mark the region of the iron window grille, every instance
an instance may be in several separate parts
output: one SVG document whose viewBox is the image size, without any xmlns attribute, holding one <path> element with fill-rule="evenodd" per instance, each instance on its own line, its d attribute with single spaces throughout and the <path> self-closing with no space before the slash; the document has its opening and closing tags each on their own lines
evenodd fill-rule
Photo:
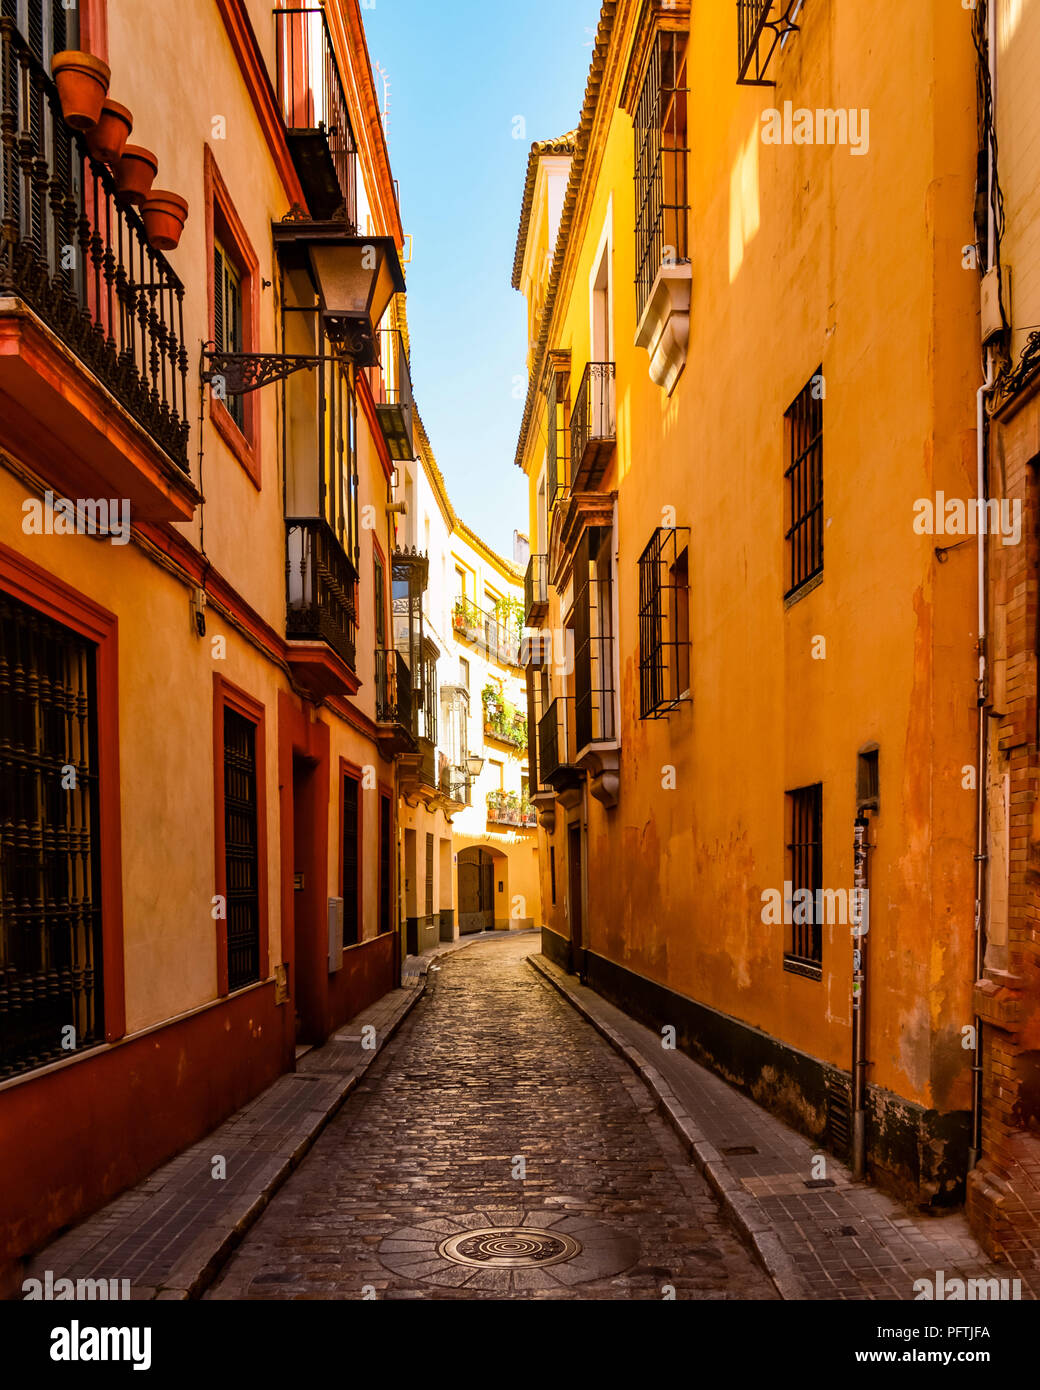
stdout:
<svg viewBox="0 0 1040 1390">
<path fill-rule="evenodd" d="M 343 782 L 342 859 L 343 913 L 343 939 L 345 945 L 354 944 L 360 940 L 359 887 L 359 866 L 362 850 L 360 839 L 359 793 L 360 783 L 359 778 L 344 773 Z"/>
<path fill-rule="evenodd" d="M 432 917 L 433 911 L 434 889 L 433 873 L 434 861 L 434 837 L 432 833 L 427 832 L 425 846 L 425 914 L 427 918 Z"/>
<path fill-rule="evenodd" d="M 574 634 L 575 646 L 575 694 L 574 711 L 576 752 L 591 743 L 612 741 L 615 737 L 614 708 L 612 571 L 613 532 L 611 527 L 591 527 L 584 532 L 579 543 L 575 564 Z"/>
<path fill-rule="evenodd" d="M 61 0 L 1 0 L 0 15 L 13 20 L 26 40 L 33 55 L 48 70 L 51 58 L 58 52 L 79 47 L 79 20 L 75 6 L 66 7 Z"/>
<path fill-rule="evenodd" d="M 551 904 L 556 905 L 556 870 L 555 849 L 555 845 L 550 845 L 550 854 L 549 858 L 550 862 L 550 884 Z"/>
<path fill-rule="evenodd" d="M 802 5 L 802 0 L 737 0 L 738 68 L 737 83 L 745 85 L 775 86 L 775 82 L 765 76 L 778 44 L 782 49 L 790 33 L 797 32 L 799 27 L 794 21 Z"/>
<path fill-rule="evenodd" d="M 822 925 L 818 908 L 822 895 L 822 784 L 818 783 L 787 792 L 787 808 L 790 839 L 787 844 L 788 880 L 791 886 L 792 901 L 788 908 L 792 920 L 789 949 L 785 953 L 784 968 L 820 978 L 822 958 Z M 810 894 L 810 906 L 805 905 L 803 889 Z"/>
<path fill-rule="evenodd" d="M 258 799 L 256 745 L 256 725 L 233 709 L 224 707 L 224 798 L 228 991 L 234 991 L 260 979 L 259 871 L 258 852 Z"/>
<path fill-rule="evenodd" d="M 785 413 L 788 463 L 784 474 L 788 523 L 785 533 L 788 557 L 789 584 L 784 597 L 789 597 L 823 570 L 823 435 L 822 368 L 820 366 Z"/>
<path fill-rule="evenodd" d="M 546 457 L 547 505 L 550 511 L 567 492 L 570 484 L 570 423 L 569 366 L 565 369 L 553 368 L 546 394 L 547 402 L 547 453 Z"/>
<path fill-rule="evenodd" d="M 98 826 L 97 706 L 94 644 L 11 596 L 0 594 L 0 983 L 0 1079 L 28 1071 L 70 1055 L 62 1046 L 64 1028 L 74 1027 L 74 1050 L 103 1041 L 102 936 Z"/>
<path fill-rule="evenodd" d="M 243 329 L 243 298 L 241 276 L 219 241 L 214 241 L 214 341 L 217 352 L 239 353 L 244 350 Z M 240 430 L 244 427 L 244 397 L 240 394 L 227 394 L 223 402 Z"/>
<path fill-rule="evenodd" d="M 675 31 L 662 31 L 656 37 L 635 112 L 634 131 L 635 140 L 636 278 L 637 316 L 641 319 L 658 271 L 664 265 L 688 262 L 688 223 L 689 201 L 687 162 L 688 150 L 687 113 L 687 34 Z"/>
<path fill-rule="evenodd" d="M 389 796 L 380 795 L 380 806 L 378 854 L 379 892 L 379 930 L 381 934 L 391 930 L 391 889 L 392 885 L 391 858 L 391 805 Z"/>
<path fill-rule="evenodd" d="M 644 719 L 666 716 L 690 695 L 688 545 L 689 528 L 657 528 L 639 559 L 640 717 Z"/>
</svg>

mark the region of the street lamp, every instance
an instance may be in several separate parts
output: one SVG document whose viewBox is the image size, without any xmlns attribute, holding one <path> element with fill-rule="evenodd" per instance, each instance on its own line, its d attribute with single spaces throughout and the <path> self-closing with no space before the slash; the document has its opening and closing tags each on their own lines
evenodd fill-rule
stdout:
<svg viewBox="0 0 1040 1390">
<path fill-rule="evenodd" d="M 467 755 L 466 762 L 466 768 L 467 774 L 470 780 L 476 780 L 479 776 L 482 770 L 485 760 L 483 756 L 473 753 Z"/>
<path fill-rule="evenodd" d="M 355 359 L 374 355 L 374 332 L 394 294 L 405 290 L 405 284 L 395 244 L 391 237 L 361 237 L 340 235 L 334 239 L 309 241 L 307 248 L 311 267 L 321 302 L 321 315 L 327 337 Z"/>
</svg>

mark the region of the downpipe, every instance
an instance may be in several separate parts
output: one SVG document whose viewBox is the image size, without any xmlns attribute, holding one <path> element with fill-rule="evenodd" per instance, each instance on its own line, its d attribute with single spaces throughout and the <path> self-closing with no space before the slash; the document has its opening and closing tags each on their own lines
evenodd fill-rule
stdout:
<svg viewBox="0 0 1040 1390">
<path fill-rule="evenodd" d="M 869 1064 L 866 1056 L 867 944 L 869 929 L 869 853 L 872 847 L 869 842 L 869 820 L 864 813 L 856 818 L 854 830 L 854 909 L 852 913 L 853 962 L 852 985 L 852 1056 L 851 1061 L 852 1109 L 852 1167 L 854 1180 L 861 1181 L 866 1177 L 866 1069 Z"/>
</svg>

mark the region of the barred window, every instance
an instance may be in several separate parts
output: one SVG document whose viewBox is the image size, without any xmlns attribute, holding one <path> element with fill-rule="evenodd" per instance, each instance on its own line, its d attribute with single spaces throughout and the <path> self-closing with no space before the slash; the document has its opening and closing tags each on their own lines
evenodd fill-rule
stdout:
<svg viewBox="0 0 1040 1390">
<path fill-rule="evenodd" d="M 388 796 L 380 794 L 380 805 L 378 856 L 379 910 L 379 933 L 390 932 L 392 918 L 391 891 L 392 887 L 391 802 Z"/>
<path fill-rule="evenodd" d="M 557 365 L 552 370 L 546 394 L 547 447 L 546 464 L 548 506 L 550 511 L 557 501 L 565 495 L 570 485 L 570 398 L 569 355 L 567 366 Z"/>
<path fill-rule="evenodd" d="M 425 900 L 424 907 L 426 918 L 431 917 L 433 913 L 434 891 L 434 837 L 432 833 L 427 832 L 425 848 Z"/>
<path fill-rule="evenodd" d="M 792 901 L 784 915 L 792 917 L 790 943 L 785 955 L 785 968 L 819 979 L 822 959 L 822 931 L 818 909 L 822 887 L 822 784 L 818 783 L 787 792 L 788 856 L 787 865 Z M 811 895 L 809 905 L 805 904 L 803 889 Z"/>
<path fill-rule="evenodd" d="M 664 263 L 676 264 L 688 261 L 687 86 L 687 34 L 663 30 L 656 38 L 636 110 L 634 128 L 635 143 L 636 273 L 637 316 L 641 318 L 658 271 Z"/>
<path fill-rule="evenodd" d="M 657 528 L 639 558 L 640 717 L 645 719 L 665 716 L 689 696 L 690 676 L 689 647 L 689 609 L 687 528 Z"/>
<path fill-rule="evenodd" d="M 615 737 L 614 706 L 612 570 L 613 550 L 613 529 L 608 526 L 587 528 L 579 542 L 574 568 L 574 592 L 575 692 L 574 713 L 576 752 L 592 742 L 612 741 Z"/>
<path fill-rule="evenodd" d="M 785 472 L 787 525 L 784 533 L 787 546 L 789 584 L 784 597 L 788 597 L 823 570 L 823 378 L 821 365 L 785 413 L 788 463 Z"/>
<path fill-rule="evenodd" d="M 258 844 L 257 725 L 227 705 L 224 711 L 224 792 L 228 991 L 234 991 L 260 979 L 259 865 Z"/>
<path fill-rule="evenodd" d="M 76 6 L 63 4 L 61 0 L 3 0 L 0 4 L 0 16 L 14 19 L 19 30 L 37 59 L 49 70 L 52 56 L 62 50 L 79 48 L 79 21 Z"/>
<path fill-rule="evenodd" d="M 243 351 L 243 302 L 242 277 L 236 265 L 219 241 L 214 241 L 214 339 L 218 352 L 236 353 Z M 244 398 L 241 394 L 228 395 L 223 402 L 240 429 L 244 428 Z"/>
<path fill-rule="evenodd" d="M 69 1055 L 64 1030 L 73 1027 L 75 1050 L 103 1041 L 102 936 L 98 842 L 98 774 L 95 645 L 12 596 L 0 594 L 0 989 L 0 1079 L 25 1072 Z"/>
</svg>

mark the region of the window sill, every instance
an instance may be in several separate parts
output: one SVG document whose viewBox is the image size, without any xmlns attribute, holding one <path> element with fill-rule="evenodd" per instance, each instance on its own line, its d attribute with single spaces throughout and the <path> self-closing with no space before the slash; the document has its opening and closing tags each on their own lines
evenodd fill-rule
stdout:
<svg viewBox="0 0 1040 1390">
<path fill-rule="evenodd" d="M 634 345 L 647 349 L 650 358 L 649 373 L 652 380 L 670 396 L 685 365 L 689 338 L 689 320 L 692 290 L 692 265 L 688 262 L 662 265 L 657 273 L 645 308 L 637 328 Z"/>
<path fill-rule="evenodd" d="M 822 569 L 806 580 L 796 588 L 784 595 L 784 605 L 785 611 L 793 606 L 822 584 L 824 571 Z"/>
<path fill-rule="evenodd" d="M 783 961 L 783 971 L 817 981 L 822 981 L 822 965 L 808 962 L 785 954 Z"/>
</svg>

